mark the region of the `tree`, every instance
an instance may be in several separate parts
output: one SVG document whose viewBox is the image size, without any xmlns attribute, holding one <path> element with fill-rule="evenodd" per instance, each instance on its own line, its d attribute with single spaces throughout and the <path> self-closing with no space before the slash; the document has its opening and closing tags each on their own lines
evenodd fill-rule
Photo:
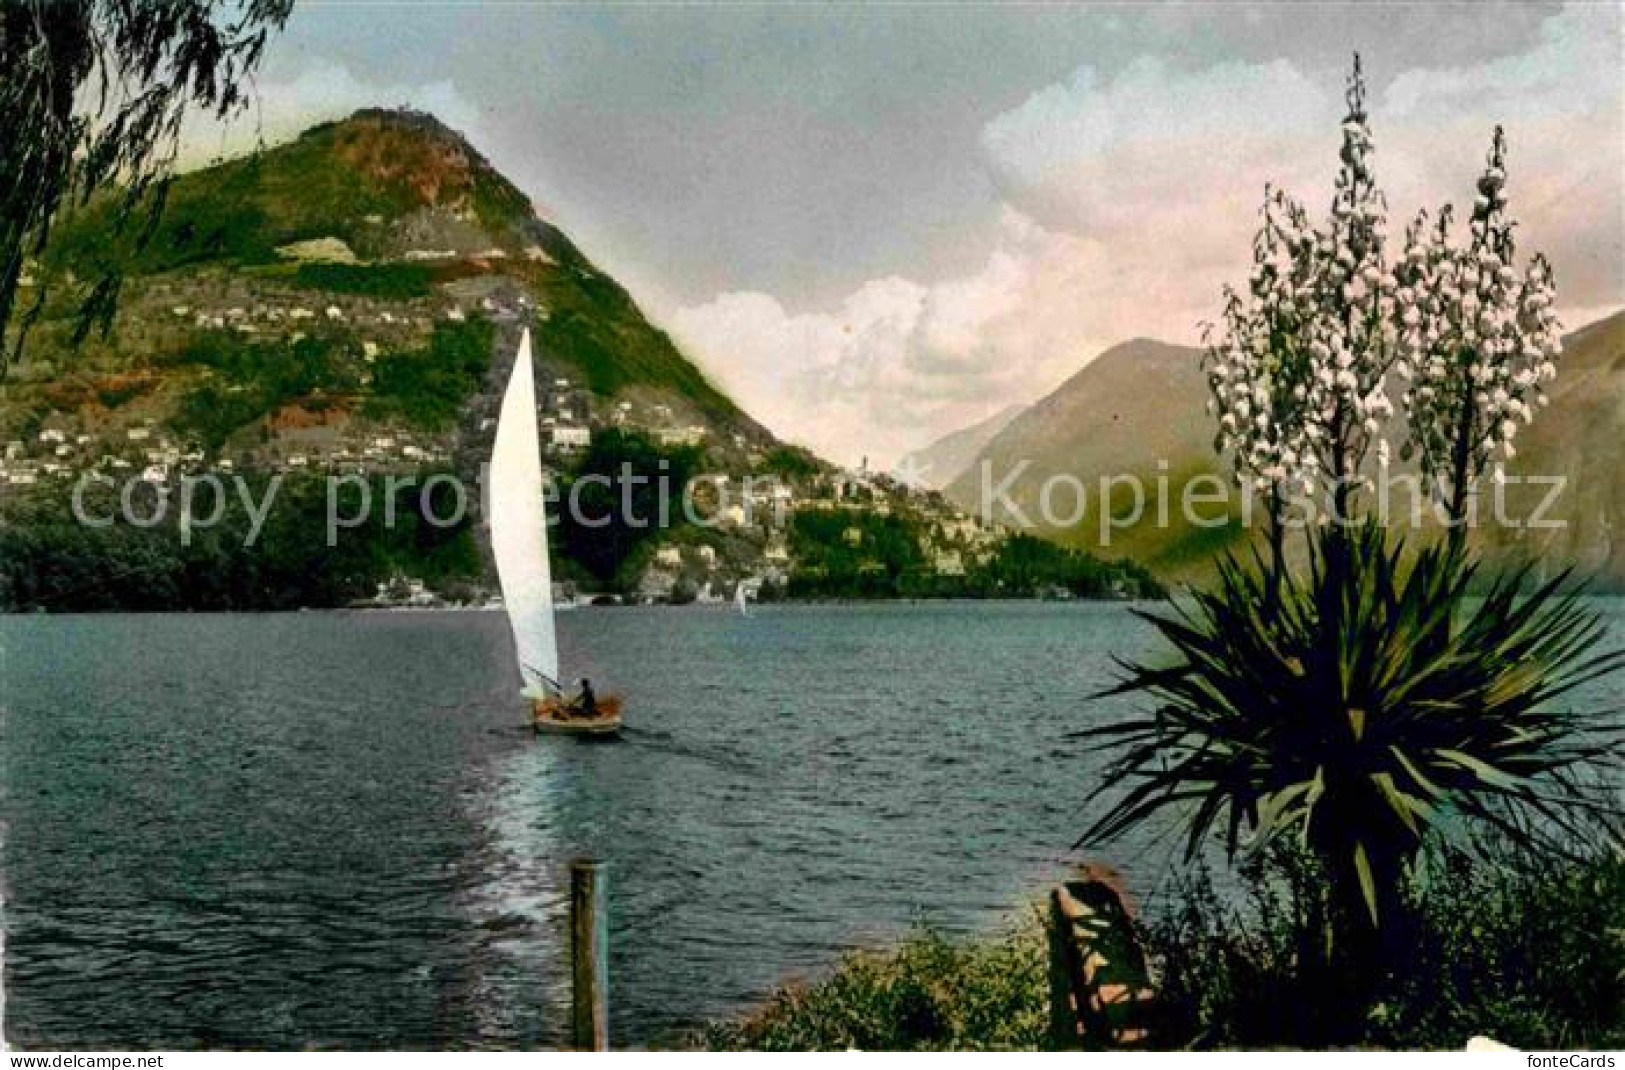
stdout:
<svg viewBox="0 0 1625 1070">
<path fill-rule="evenodd" d="M 596 434 L 563 487 L 557 509 L 561 548 L 599 581 L 612 581 L 640 547 L 685 522 L 681 502 L 690 480 L 700 468 L 704 456 L 698 447 L 661 448 L 647 434 L 610 429 Z"/>
<path fill-rule="evenodd" d="M 0 339 L 15 325 L 13 344 L 0 346 L 0 376 L 22 347 L 29 327 L 45 307 L 48 288 L 41 279 L 25 312 L 16 316 L 26 263 L 45 249 L 55 220 L 63 211 L 87 204 L 94 194 L 115 190 L 117 227 L 145 224 L 140 235 L 148 237 L 162 207 L 185 116 L 195 108 L 224 120 L 244 104 L 243 86 L 261 59 L 270 32 L 283 26 L 294 0 L 8 0 L 0 6 Z M 80 299 L 79 339 L 97 324 L 109 325 L 121 284 L 116 271 L 98 279 L 86 280 Z"/>
</svg>

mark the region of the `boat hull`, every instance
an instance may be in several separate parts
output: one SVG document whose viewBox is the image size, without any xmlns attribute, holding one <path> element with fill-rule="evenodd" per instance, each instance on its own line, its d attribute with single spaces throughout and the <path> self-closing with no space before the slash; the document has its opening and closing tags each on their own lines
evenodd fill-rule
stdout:
<svg viewBox="0 0 1625 1070">
<path fill-rule="evenodd" d="M 622 702 L 619 696 L 609 695 L 598 700 L 598 713 L 593 716 L 583 716 L 568 703 L 554 697 L 532 701 L 532 727 L 539 733 L 596 736 L 608 736 L 618 734 L 622 728 Z"/>
</svg>

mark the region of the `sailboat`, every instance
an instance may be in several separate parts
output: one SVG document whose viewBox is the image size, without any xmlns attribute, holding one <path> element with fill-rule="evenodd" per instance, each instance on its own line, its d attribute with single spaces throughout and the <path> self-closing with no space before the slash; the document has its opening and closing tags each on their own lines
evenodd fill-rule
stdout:
<svg viewBox="0 0 1625 1070">
<path fill-rule="evenodd" d="M 736 583 L 735 594 L 735 604 L 737 609 L 741 616 L 750 616 L 748 605 L 748 593 L 745 581 L 742 580 Z"/>
<path fill-rule="evenodd" d="M 567 698 L 561 685 L 536 408 L 530 334 L 525 330 L 502 401 L 489 467 L 491 544 L 523 682 L 522 695 L 530 704 L 535 730 L 590 735 L 612 735 L 621 729 L 621 699 L 610 695 L 597 698 L 591 711 L 584 709 L 581 701 Z"/>
</svg>

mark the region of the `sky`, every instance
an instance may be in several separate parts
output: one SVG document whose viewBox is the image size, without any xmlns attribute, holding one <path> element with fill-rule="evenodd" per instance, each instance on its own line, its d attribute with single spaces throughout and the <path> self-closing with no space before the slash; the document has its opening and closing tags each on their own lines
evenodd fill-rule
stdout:
<svg viewBox="0 0 1625 1070">
<path fill-rule="evenodd" d="M 1620 4 L 1340 4 L 860 5 L 847 3 L 572 5 L 298 0 L 290 24 L 268 51 L 253 109 L 230 129 L 194 128 L 187 152 L 195 160 L 291 136 L 309 124 L 371 105 L 422 107 L 460 130 L 633 296 L 710 376 L 774 431 L 840 462 L 889 464 L 908 449 L 1049 391 L 1111 345 L 1140 335 L 1194 344 L 1202 321 L 1218 316 L 1221 285 L 1243 280 L 1265 183 L 1280 185 L 1319 211 L 1329 203 L 1350 54 L 1363 53 L 1379 172 L 1396 238 L 1415 210 L 1451 201 L 1466 209 L 1495 123 L 1507 127 L 1511 200 L 1523 251 L 1544 250 L 1555 264 L 1564 321 L 1576 327 L 1625 304 L 1625 37 Z"/>
</svg>

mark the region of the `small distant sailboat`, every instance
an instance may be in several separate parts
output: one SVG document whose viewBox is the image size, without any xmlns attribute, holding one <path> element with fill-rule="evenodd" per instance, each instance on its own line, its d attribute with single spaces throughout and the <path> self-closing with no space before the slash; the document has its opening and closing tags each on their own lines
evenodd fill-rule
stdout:
<svg viewBox="0 0 1625 1070">
<path fill-rule="evenodd" d="M 748 594 L 746 585 L 744 581 L 741 581 L 736 584 L 735 595 L 735 604 L 741 616 L 750 617 L 750 612 L 748 606 Z"/>
<path fill-rule="evenodd" d="M 531 703 L 533 725 L 539 731 L 592 735 L 615 734 L 621 729 L 621 699 L 610 694 L 594 700 L 591 710 L 565 696 L 561 687 L 536 410 L 530 336 L 528 329 L 523 335 L 502 403 L 489 467 L 491 544 L 524 684 L 521 694 Z"/>
</svg>

